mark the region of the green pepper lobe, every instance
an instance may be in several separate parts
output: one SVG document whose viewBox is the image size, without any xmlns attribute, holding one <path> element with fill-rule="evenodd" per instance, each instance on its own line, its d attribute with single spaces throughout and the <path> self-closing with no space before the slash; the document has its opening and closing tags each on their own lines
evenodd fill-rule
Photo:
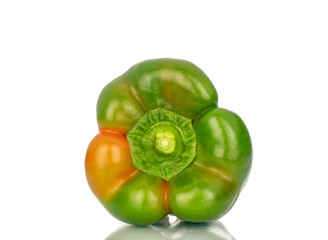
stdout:
<svg viewBox="0 0 328 240">
<path fill-rule="evenodd" d="M 196 154 L 196 140 L 195 133 L 193 129 L 191 119 L 179 115 L 161 108 L 159 108 L 148 111 L 127 134 L 127 138 L 129 142 L 132 155 L 133 166 L 145 172 L 162 178 L 167 181 L 187 167 L 193 160 Z"/>
</svg>

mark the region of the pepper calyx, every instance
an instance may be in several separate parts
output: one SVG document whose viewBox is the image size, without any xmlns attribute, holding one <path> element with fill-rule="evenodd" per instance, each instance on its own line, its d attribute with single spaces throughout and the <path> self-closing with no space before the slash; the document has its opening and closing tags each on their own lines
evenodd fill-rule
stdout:
<svg viewBox="0 0 328 240">
<path fill-rule="evenodd" d="M 139 169 L 149 174 L 160 177 L 167 181 L 187 167 L 193 160 L 196 154 L 196 140 L 195 133 L 193 129 L 191 119 L 185 117 L 161 108 L 156 108 L 145 113 L 143 117 L 139 119 L 135 126 L 127 133 L 127 137 L 130 147 L 134 167 Z"/>
</svg>

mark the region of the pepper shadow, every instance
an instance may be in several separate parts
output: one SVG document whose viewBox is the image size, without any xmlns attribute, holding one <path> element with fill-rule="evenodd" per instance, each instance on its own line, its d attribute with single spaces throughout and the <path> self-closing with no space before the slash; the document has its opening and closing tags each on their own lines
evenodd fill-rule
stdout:
<svg viewBox="0 0 328 240">
<path fill-rule="evenodd" d="M 177 240 L 220 240 L 235 240 L 226 229 L 223 224 L 219 221 L 208 223 L 191 223 L 182 221 L 178 219 L 172 221 L 168 216 L 160 222 L 156 224 L 142 227 L 138 226 L 134 226 L 130 225 L 121 227 L 109 235 L 106 239 L 107 240 L 168 240 L 172 239 Z"/>
</svg>

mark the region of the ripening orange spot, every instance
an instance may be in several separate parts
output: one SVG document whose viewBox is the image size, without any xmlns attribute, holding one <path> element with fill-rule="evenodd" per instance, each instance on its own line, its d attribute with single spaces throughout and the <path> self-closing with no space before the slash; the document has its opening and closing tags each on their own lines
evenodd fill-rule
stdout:
<svg viewBox="0 0 328 240">
<path fill-rule="evenodd" d="M 107 189 L 109 190 L 109 195 L 111 195 L 115 193 L 120 187 L 130 179 L 137 175 L 137 174 L 139 171 L 139 170 L 134 168 L 124 173 L 116 179 L 115 180 L 115 184 L 113 184 L 111 188 Z"/>
<path fill-rule="evenodd" d="M 163 191 L 164 201 L 165 209 L 169 212 L 170 212 L 168 204 L 168 182 L 166 181 L 164 181 L 164 187 Z"/>
<path fill-rule="evenodd" d="M 125 132 L 119 129 L 115 129 L 111 128 L 112 129 L 106 128 L 99 128 L 99 130 L 101 133 L 114 134 L 125 136 Z"/>
<path fill-rule="evenodd" d="M 91 189 L 98 198 L 102 201 L 106 201 L 126 182 L 137 174 L 138 170 L 133 167 L 129 144 L 124 134 L 116 134 L 107 131 L 100 133 L 93 139 L 89 145 L 86 156 L 85 165 L 87 179 Z"/>
</svg>

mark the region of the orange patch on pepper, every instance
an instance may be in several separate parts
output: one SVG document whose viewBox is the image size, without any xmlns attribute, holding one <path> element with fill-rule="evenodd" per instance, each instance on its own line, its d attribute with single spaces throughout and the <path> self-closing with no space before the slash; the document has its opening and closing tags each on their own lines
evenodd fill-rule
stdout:
<svg viewBox="0 0 328 240">
<path fill-rule="evenodd" d="M 113 194 L 127 181 L 136 175 L 139 170 L 138 170 L 133 167 L 131 155 L 128 142 L 124 134 L 115 134 L 110 131 L 103 131 L 96 136 L 95 136 L 89 145 L 86 156 L 85 166 L 86 170 L 87 179 L 90 186 L 95 195 L 102 201 L 108 201 Z"/>
</svg>

